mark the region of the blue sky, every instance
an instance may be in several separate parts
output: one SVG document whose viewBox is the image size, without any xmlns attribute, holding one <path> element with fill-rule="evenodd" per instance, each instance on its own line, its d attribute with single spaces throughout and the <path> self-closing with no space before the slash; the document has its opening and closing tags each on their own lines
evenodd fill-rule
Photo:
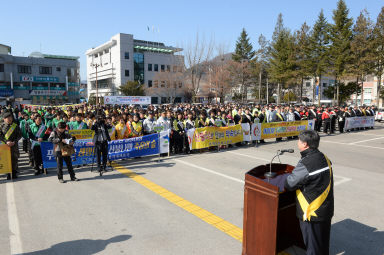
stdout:
<svg viewBox="0 0 384 255">
<path fill-rule="evenodd" d="M 113 35 L 119 33 L 131 33 L 137 39 L 162 41 L 167 45 L 182 47 L 192 41 L 197 33 L 208 38 L 212 36 L 217 44 L 225 44 L 228 51 L 232 51 L 242 28 L 245 27 L 255 47 L 257 48 L 257 39 L 262 32 L 269 40 L 273 32 L 277 16 L 281 11 L 283 15 L 284 25 L 292 30 L 298 29 L 304 21 L 312 26 L 322 8 L 329 22 L 332 17 L 332 10 L 336 8 L 337 1 L 327 0 L 316 1 L 310 0 L 275 0 L 263 1 L 255 0 L 251 1 L 205 0 L 154 1 L 150 0 L 143 1 L 117 0 L 104 1 L 72 0 L 61 1 L 43 0 L 0 0 L 2 27 L 0 31 L 0 44 L 5 44 L 11 46 L 13 55 L 27 56 L 33 51 L 41 51 L 47 54 L 54 54 L 80 56 L 81 79 L 86 80 L 85 51 L 90 48 L 105 42 Z M 356 19 L 362 9 L 366 8 L 374 21 L 384 4 L 383 0 L 345 0 L 350 11 L 350 16 Z M 147 32 L 147 26 L 159 28 L 159 33 Z"/>
</svg>

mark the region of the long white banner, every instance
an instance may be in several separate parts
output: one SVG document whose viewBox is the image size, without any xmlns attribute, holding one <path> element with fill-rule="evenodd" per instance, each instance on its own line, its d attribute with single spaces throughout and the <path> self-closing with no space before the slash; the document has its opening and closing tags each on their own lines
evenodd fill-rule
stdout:
<svg viewBox="0 0 384 255">
<path fill-rule="evenodd" d="M 347 130 L 351 130 L 349 129 L 368 127 L 373 127 L 375 123 L 375 117 L 373 116 L 363 116 L 359 117 L 354 117 L 346 118 L 345 122 L 345 126 L 344 129 Z"/>
<path fill-rule="evenodd" d="M 151 104 L 151 97 L 147 96 L 105 96 L 104 99 L 104 103 L 107 104 L 134 104 L 147 105 Z"/>
</svg>

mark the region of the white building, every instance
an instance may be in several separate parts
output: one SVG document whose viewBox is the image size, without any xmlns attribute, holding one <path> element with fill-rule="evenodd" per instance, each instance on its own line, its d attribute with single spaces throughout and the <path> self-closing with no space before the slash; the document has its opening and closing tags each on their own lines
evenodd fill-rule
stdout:
<svg viewBox="0 0 384 255">
<path fill-rule="evenodd" d="M 98 94 L 99 98 L 109 95 L 119 95 L 118 88 L 123 85 L 128 81 L 137 81 L 144 85 L 147 95 L 152 97 L 152 104 L 165 103 L 170 101 L 179 102 L 183 101 L 182 83 L 178 82 L 174 84 L 168 81 L 166 74 L 179 73 L 184 70 L 184 56 L 174 54 L 182 51 L 183 49 L 167 46 L 162 43 L 139 40 L 134 39 L 133 35 L 129 34 L 119 33 L 111 38 L 108 42 L 86 51 L 87 64 L 88 98 L 91 94 L 96 96 L 96 77 L 97 75 Z"/>
</svg>

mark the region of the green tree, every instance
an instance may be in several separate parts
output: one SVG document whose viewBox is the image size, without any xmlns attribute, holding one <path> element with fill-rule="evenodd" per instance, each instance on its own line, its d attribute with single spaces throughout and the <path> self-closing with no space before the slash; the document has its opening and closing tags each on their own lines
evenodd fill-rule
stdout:
<svg viewBox="0 0 384 255">
<path fill-rule="evenodd" d="M 361 87 L 356 85 L 356 82 L 349 82 L 348 84 L 340 83 L 339 96 L 340 104 L 345 103 L 351 96 L 352 95 L 356 93 L 356 88 L 358 88 L 358 93 L 360 94 L 362 89 Z M 331 86 L 328 86 L 327 89 L 324 90 L 324 95 L 325 95 L 330 98 L 334 97 L 336 93 L 335 89 Z"/>
<path fill-rule="evenodd" d="M 294 70 L 296 62 L 295 57 L 295 52 L 294 39 L 289 30 L 284 27 L 283 23 L 282 14 L 280 13 L 277 21 L 273 35 L 269 55 L 269 73 L 273 81 L 277 83 L 277 103 L 279 104 L 280 102 L 281 86 L 285 86 L 288 80 L 292 78 L 292 70 Z"/>
<path fill-rule="evenodd" d="M 347 66 L 351 60 L 351 42 L 353 37 L 352 32 L 353 19 L 348 17 L 349 11 L 344 0 L 339 0 L 337 4 L 337 8 L 333 12 L 333 24 L 331 25 L 330 34 L 331 45 L 330 46 L 330 65 L 332 70 L 332 74 L 335 76 L 336 94 L 336 101 L 339 105 L 339 95 L 340 85 L 338 81 L 345 76 L 347 70 Z"/>
<path fill-rule="evenodd" d="M 321 88 L 320 84 L 322 75 L 328 71 L 328 59 L 329 37 L 329 24 L 326 19 L 324 15 L 323 10 L 321 10 L 317 20 L 311 32 L 309 40 L 310 40 L 309 45 L 309 67 L 310 71 L 316 80 L 319 85 L 318 102 L 320 106 L 321 97 L 322 93 L 320 88 Z M 315 85 L 313 88 L 313 103 L 315 99 Z"/>
<path fill-rule="evenodd" d="M 93 93 L 91 93 L 88 100 L 88 104 L 95 105 L 96 105 L 96 95 Z M 104 97 L 101 97 L 99 94 L 99 104 L 102 104 L 100 105 L 104 104 Z"/>
<path fill-rule="evenodd" d="M 302 101 L 303 93 L 303 87 L 304 79 L 308 78 L 311 74 L 310 57 L 310 27 L 304 22 L 301 27 L 300 30 L 295 32 L 296 50 L 296 74 L 295 76 L 299 83 L 300 95 L 300 102 Z"/>
<path fill-rule="evenodd" d="M 126 96 L 143 96 L 145 95 L 145 91 L 143 85 L 136 81 L 128 81 L 126 84 L 122 85 L 118 88 L 118 91 L 122 94 Z"/>
<path fill-rule="evenodd" d="M 377 87 L 377 94 L 381 96 L 381 81 L 383 77 L 384 67 L 384 7 L 382 7 L 381 11 L 378 16 L 377 19 L 376 24 L 373 31 L 373 38 L 372 45 L 373 53 L 374 69 L 374 73 L 377 77 L 378 82 Z M 380 102 L 379 98 L 378 97 L 377 102 L 378 107 Z"/>
<path fill-rule="evenodd" d="M 249 61 L 253 59 L 255 55 L 255 52 L 251 43 L 250 44 L 250 39 L 245 29 L 244 27 L 237 41 L 236 42 L 236 47 L 235 52 L 236 53 L 232 54 L 232 59 L 237 62 L 240 62 L 245 60 Z"/>
<path fill-rule="evenodd" d="M 348 69 L 352 76 L 356 77 L 356 100 L 355 104 L 357 105 L 357 100 L 359 88 L 362 84 L 360 84 L 363 80 L 366 75 L 372 72 L 372 37 L 373 25 L 366 10 L 362 10 L 353 28 L 353 38 L 351 44 L 351 62 Z"/>
<path fill-rule="evenodd" d="M 244 27 L 236 43 L 235 53 L 232 56 L 232 60 L 240 64 L 235 72 L 239 72 L 239 76 L 234 73 L 232 73 L 234 76 L 239 78 L 235 82 L 241 85 L 241 93 L 242 102 L 244 102 L 244 98 L 246 98 L 248 85 L 250 84 L 252 79 L 251 62 L 255 56 L 255 52 L 251 43 L 250 44 L 250 39 Z"/>
<path fill-rule="evenodd" d="M 297 99 L 297 98 L 296 94 L 291 91 L 290 91 L 286 93 L 285 94 L 283 98 L 283 101 L 286 103 L 290 103 L 290 102 L 298 100 Z"/>
</svg>

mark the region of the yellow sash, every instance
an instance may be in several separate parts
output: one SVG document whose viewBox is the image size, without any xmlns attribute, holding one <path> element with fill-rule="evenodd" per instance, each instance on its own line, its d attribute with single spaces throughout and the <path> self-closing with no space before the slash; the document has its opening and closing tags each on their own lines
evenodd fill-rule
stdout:
<svg viewBox="0 0 384 255">
<path fill-rule="evenodd" d="M 5 140 L 8 140 L 14 131 L 17 125 L 18 124 L 13 123 L 5 135 Z"/>
<path fill-rule="evenodd" d="M 319 196 L 309 204 L 308 202 L 302 193 L 300 189 L 296 190 L 296 194 L 300 205 L 303 212 L 303 221 L 310 221 L 312 215 L 313 216 L 317 217 L 315 211 L 318 210 L 323 203 L 326 199 L 329 193 L 331 188 L 332 178 L 332 168 L 329 159 L 324 155 L 327 161 L 328 166 L 330 171 L 330 179 L 329 183 L 327 187 L 320 196 Z"/>
</svg>

